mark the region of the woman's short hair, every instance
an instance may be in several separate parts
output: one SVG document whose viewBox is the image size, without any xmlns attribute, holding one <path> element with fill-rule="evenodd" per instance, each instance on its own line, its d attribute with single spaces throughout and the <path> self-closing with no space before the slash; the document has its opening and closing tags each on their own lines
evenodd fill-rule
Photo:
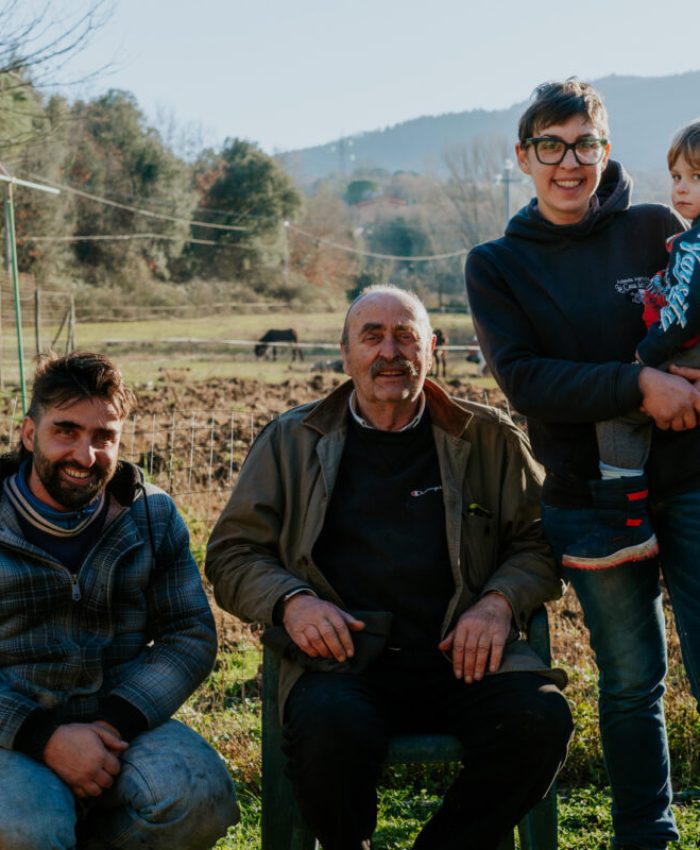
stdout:
<svg viewBox="0 0 700 850">
<path fill-rule="evenodd" d="M 609 138 L 609 126 L 607 112 L 600 94 L 591 84 L 581 81 L 574 76 L 565 80 L 542 83 L 534 90 L 529 106 L 520 118 L 518 129 L 518 139 L 522 146 L 528 138 L 535 136 L 546 127 L 564 123 L 574 116 L 584 116 L 593 123 L 605 138 Z"/>
</svg>

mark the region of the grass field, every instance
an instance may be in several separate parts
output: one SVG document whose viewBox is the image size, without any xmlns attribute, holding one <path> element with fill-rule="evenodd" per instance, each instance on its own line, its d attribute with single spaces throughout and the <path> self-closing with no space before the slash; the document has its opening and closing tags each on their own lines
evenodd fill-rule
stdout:
<svg viewBox="0 0 700 850">
<path fill-rule="evenodd" d="M 121 365 L 128 381 L 139 384 L 155 381 L 162 370 L 188 370 L 192 381 L 219 377 L 255 378 L 269 382 L 280 382 L 291 374 L 306 374 L 314 361 L 336 358 L 338 340 L 343 321 L 343 312 L 290 313 L 286 312 L 268 312 L 204 316 L 197 318 L 152 319 L 147 321 L 84 323 L 76 325 L 76 345 L 82 349 L 99 351 L 109 355 Z M 321 343 L 331 348 L 304 349 L 305 362 L 292 364 L 289 353 L 282 349 L 276 364 L 270 360 L 256 361 L 253 354 L 254 343 L 268 328 L 290 328 L 296 329 L 301 343 Z M 471 317 L 463 313 L 436 313 L 431 316 L 433 324 L 446 332 L 452 344 L 469 344 L 474 339 Z M 2 371 L 5 384 L 16 384 L 18 380 L 16 340 L 11 327 L 5 326 L 2 339 Z M 35 352 L 33 329 L 26 325 L 24 333 L 25 374 L 30 377 Z M 473 364 L 467 364 L 462 352 L 450 355 L 450 371 L 455 378 L 475 372 Z M 42 329 L 42 340 L 52 341 L 58 328 L 50 326 Z M 230 345 L 225 340 L 250 340 L 248 345 Z"/>
<path fill-rule="evenodd" d="M 217 844 L 217 850 L 260 850 L 260 710 L 258 668 L 261 653 L 255 642 L 243 640 L 235 650 L 221 654 L 216 670 L 207 683 L 181 711 L 181 718 L 207 737 L 224 755 L 236 780 L 243 817 L 241 823 Z M 567 667 L 571 680 L 568 696 L 575 714 L 576 736 L 559 784 L 559 850 L 608 850 L 611 838 L 610 799 L 604 776 L 595 716 L 592 682 L 594 672 L 585 658 L 578 668 Z M 396 767 L 387 770 L 381 790 L 378 828 L 373 840 L 374 850 L 408 850 L 421 825 L 435 809 L 456 768 Z M 683 682 L 674 675 L 671 683 L 672 697 L 667 705 L 677 799 L 674 807 L 681 835 L 678 850 L 700 850 L 700 761 L 687 748 L 700 743 L 700 725 Z"/>
<path fill-rule="evenodd" d="M 291 378 L 308 380 L 311 361 L 336 357 L 333 350 L 310 351 L 304 363 L 291 363 L 286 353 L 276 362 L 254 360 L 252 344 L 269 327 L 295 327 L 302 341 L 335 344 L 343 320 L 340 313 L 293 314 L 280 312 L 134 322 L 80 324 L 77 329 L 78 347 L 105 352 L 121 365 L 129 382 L 141 389 L 143 397 L 160 392 L 166 374 L 179 373 L 178 380 L 186 384 L 212 378 L 251 379 L 278 386 Z M 182 709 L 179 716 L 204 734 L 224 756 L 237 783 L 244 821 L 217 845 L 220 850 L 259 850 L 260 778 L 260 750 L 259 647 L 253 634 L 244 628 L 235 646 L 225 640 L 214 673 Z M 567 694 L 575 714 L 577 732 L 560 783 L 560 850 L 607 850 L 610 839 L 610 806 L 596 723 L 596 674 L 575 603 L 570 597 L 553 607 L 551 622 L 556 662 L 568 670 L 571 681 Z M 670 658 L 669 692 L 666 703 L 674 774 L 674 786 L 679 793 L 676 810 L 682 835 L 680 850 L 700 850 L 700 721 L 687 688 L 675 636 L 669 634 Z M 446 770 L 403 769 L 389 771 L 381 798 L 380 821 L 374 845 L 378 850 L 403 850 L 411 845 L 412 837 L 435 806 L 450 776 Z M 433 325 L 444 330 L 454 344 L 468 344 L 474 331 L 466 314 L 433 314 Z M 14 342 L 4 329 L 2 371 L 8 395 L 16 394 L 17 369 Z M 490 379 L 473 379 L 474 365 L 466 362 L 462 353 L 450 356 L 450 377 L 492 387 Z M 192 524 L 195 551 L 201 561 L 208 529 L 201 522 Z M 172 338 L 207 339 L 207 343 L 167 342 Z M 226 339 L 250 340 L 247 346 L 228 346 Z M 27 372 L 31 372 L 30 336 L 26 348 Z"/>
</svg>

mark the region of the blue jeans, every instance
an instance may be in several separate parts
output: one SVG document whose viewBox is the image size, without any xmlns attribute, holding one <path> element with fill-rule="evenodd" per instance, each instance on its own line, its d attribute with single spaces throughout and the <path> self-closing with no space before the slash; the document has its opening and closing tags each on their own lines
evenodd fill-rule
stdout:
<svg viewBox="0 0 700 850">
<path fill-rule="evenodd" d="M 604 754 L 612 790 L 615 845 L 631 843 L 647 850 L 659 850 L 678 837 L 671 808 L 670 766 L 662 699 L 665 690 L 666 648 L 659 576 L 661 567 L 669 591 L 689 679 L 696 701 L 700 695 L 700 492 L 692 491 L 652 505 L 652 523 L 660 543 L 660 558 L 601 571 L 563 569 L 566 578 L 574 587 L 582 607 L 599 670 L 599 721 Z M 542 506 L 543 527 L 558 559 L 568 545 L 588 533 L 595 521 L 595 511 Z"/>
<path fill-rule="evenodd" d="M 76 800 L 69 788 L 47 767 L 18 752 L 0 749 L 0 847 L 4 850 L 128 850 L 208 850 L 239 816 L 233 785 L 221 758 L 201 737 L 179 722 L 172 720 L 137 737 L 121 758 L 122 768 L 114 785 L 100 796 L 76 807 Z"/>
</svg>

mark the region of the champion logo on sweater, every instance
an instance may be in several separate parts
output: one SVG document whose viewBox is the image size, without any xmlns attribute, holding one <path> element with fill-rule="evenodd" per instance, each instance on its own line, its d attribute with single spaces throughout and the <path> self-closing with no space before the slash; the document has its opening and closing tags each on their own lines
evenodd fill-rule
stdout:
<svg viewBox="0 0 700 850">
<path fill-rule="evenodd" d="M 413 490 L 410 492 L 410 496 L 416 498 L 420 497 L 432 492 L 439 492 L 443 489 L 441 485 L 437 485 L 421 490 Z"/>
</svg>

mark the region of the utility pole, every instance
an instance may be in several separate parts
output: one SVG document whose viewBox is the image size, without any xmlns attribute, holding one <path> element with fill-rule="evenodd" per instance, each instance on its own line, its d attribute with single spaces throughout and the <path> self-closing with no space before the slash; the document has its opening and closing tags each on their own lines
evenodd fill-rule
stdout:
<svg viewBox="0 0 700 850">
<path fill-rule="evenodd" d="M 22 411 L 26 414 L 26 391 L 24 371 L 23 344 L 20 296 L 19 285 L 19 275 L 18 271 L 13 196 L 13 185 L 21 186 L 53 194 L 60 194 L 58 190 L 52 187 L 27 181 L 12 177 L 0 162 L 0 182 L 5 182 L 4 205 L 4 214 L 6 237 L 6 264 L 11 278 L 14 298 L 20 385 Z"/>
<path fill-rule="evenodd" d="M 283 268 L 283 275 L 285 287 L 286 289 L 289 284 L 289 231 L 290 223 L 288 220 L 284 220 L 283 224 L 284 230 L 284 245 Z"/>
<path fill-rule="evenodd" d="M 514 162 L 509 158 L 505 158 L 503 165 L 503 171 L 495 176 L 495 183 L 498 185 L 503 185 L 504 193 L 503 203 L 504 223 L 504 231 L 510 219 L 510 189 L 511 185 L 523 182 L 521 178 L 514 176 Z"/>
<path fill-rule="evenodd" d="M 501 179 L 504 187 L 504 230 L 510 219 L 510 187 L 512 183 L 520 182 L 518 178 L 513 177 L 514 162 L 509 158 L 505 158 L 504 165 Z"/>
</svg>

